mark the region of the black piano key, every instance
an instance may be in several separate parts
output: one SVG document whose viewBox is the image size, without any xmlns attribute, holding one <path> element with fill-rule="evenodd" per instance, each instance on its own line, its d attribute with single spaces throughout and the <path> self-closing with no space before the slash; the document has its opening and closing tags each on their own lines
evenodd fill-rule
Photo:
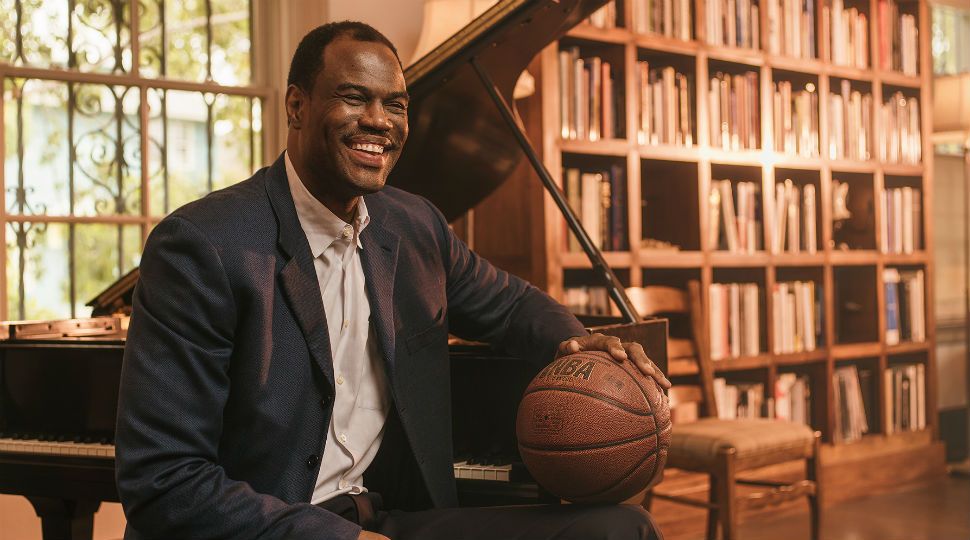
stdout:
<svg viewBox="0 0 970 540">
<path fill-rule="evenodd" d="M 74 443 L 78 443 L 82 442 L 83 437 L 80 435 L 74 435 L 72 439 L 72 440 Z"/>
<path fill-rule="evenodd" d="M 64 434 L 60 434 L 55 437 L 56 442 L 64 442 L 68 440 L 68 435 Z"/>
</svg>

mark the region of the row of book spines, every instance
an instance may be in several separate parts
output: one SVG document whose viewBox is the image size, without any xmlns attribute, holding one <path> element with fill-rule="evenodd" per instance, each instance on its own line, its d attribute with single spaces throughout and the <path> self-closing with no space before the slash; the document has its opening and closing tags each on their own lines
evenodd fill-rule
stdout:
<svg viewBox="0 0 970 540">
<path fill-rule="evenodd" d="M 721 248 L 733 253 L 754 253 L 763 249 L 763 244 L 759 233 L 760 223 L 760 190 L 757 183 L 748 181 L 734 182 L 730 180 L 712 180 L 708 199 L 710 216 L 709 245 Z"/>
<path fill-rule="evenodd" d="M 691 0 L 632 0 L 633 31 L 641 34 L 652 33 L 687 41 L 691 39 L 692 33 Z"/>
<path fill-rule="evenodd" d="M 907 75 L 917 75 L 918 69 L 919 35 L 917 16 L 900 13 L 898 3 L 893 0 L 879 0 L 877 6 L 877 12 L 879 35 L 877 45 L 877 53 L 881 69 L 900 71 Z"/>
<path fill-rule="evenodd" d="M 835 409 L 835 440 L 845 442 L 861 439 L 862 435 L 878 430 L 873 423 L 877 420 L 874 390 L 877 382 L 874 370 L 853 365 L 837 367 L 833 375 L 833 389 Z M 926 428 L 926 398 L 925 365 L 920 363 L 892 365 L 883 372 L 883 411 L 885 420 L 883 430 L 886 435 L 899 432 L 920 430 Z"/>
<path fill-rule="evenodd" d="M 869 419 L 872 415 L 872 386 L 871 381 L 872 373 L 870 369 L 859 369 L 854 365 L 836 367 L 833 376 L 833 392 L 835 412 L 834 440 L 845 442 L 861 439 L 862 435 L 870 431 Z"/>
<path fill-rule="evenodd" d="M 758 73 L 751 71 L 741 74 L 730 74 L 718 72 L 711 78 L 708 90 L 708 100 L 710 115 L 710 134 L 711 146 L 728 150 L 753 149 L 760 147 L 761 111 L 758 87 Z"/>
<path fill-rule="evenodd" d="M 813 84 L 808 88 L 793 92 L 791 81 L 776 81 L 774 85 L 774 91 L 772 95 L 774 148 L 778 152 L 806 157 L 815 157 L 819 155 L 818 97 Z"/>
<path fill-rule="evenodd" d="M 767 6 L 766 50 L 772 54 L 780 54 L 797 58 L 817 58 L 815 19 L 815 13 L 813 0 L 766 0 Z"/>
<path fill-rule="evenodd" d="M 713 361 L 735 357 L 759 355 L 761 351 L 760 298 L 758 285 L 754 283 L 716 283 L 709 287 L 710 354 Z"/>
<path fill-rule="evenodd" d="M 906 186 L 901 188 L 892 188 L 884 189 L 880 200 L 883 219 L 881 226 L 881 253 L 909 254 L 922 248 L 922 214 L 921 189 Z"/>
<path fill-rule="evenodd" d="M 764 399 L 764 384 L 756 382 L 729 383 L 723 378 L 714 378 L 714 391 L 718 409 L 718 416 L 723 419 L 769 417 L 807 424 L 811 424 L 811 385 L 809 376 L 793 373 L 783 373 L 776 376 L 773 396 Z M 876 418 L 876 404 L 874 395 L 875 373 L 872 369 L 849 365 L 836 368 L 833 374 L 833 392 L 835 412 L 834 439 L 843 442 L 858 440 L 865 434 L 876 430 L 872 423 Z M 891 366 L 883 372 L 885 434 L 926 429 L 926 403 L 925 364 L 917 363 Z"/>
<path fill-rule="evenodd" d="M 586 23 L 594 27 L 605 29 L 610 29 L 618 27 L 618 13 L 616 3 L 611 1 L 593 13 L 586 19 Z"/>
<path fill-rule="evenodd" d="M 828 154 L 831 159 L 869 160 L 872 155 L 873 127 L 873 96 L 869 93 L 863 93 L 850 87 L 849 81 L 842 80 L 840 93 L 830 92 L 828 98 Z"/>
<path fill-rule="evenodd" d="M 879 160 L 890 163 L 900 163 L 917 164 L 921 161 L 922 149 L 922 139 L 920 127 L 920 113 L 919 100 L 915 97 L 907 97 L 898 91 L 887 98 L 882 105 L 879 112 L 880 125 L 878 146 L 879 150 Z"/>
<path fill-rule="evenodd" d="M 886 434 L 908 431 L 920 430 L 926 428 L 926 387 L 925 364 L 919 364 L 893 365 L 883 372 L 885 393 L 884 398 L 884 408 L 886 415 L 885 430 Z"/>
<path fill-rule="evenodd" d="M 885 304 L 886 327 L 885 332 L 885 342 L 889 345 L 894 345 L 904 341 L 921 342 L 926 340 L 924 271 L 920 269 L 912 270 L 902 270 L 892 267 L 883 269 L 883 280 Z"/>
<path fill-rule="evenodd" d="M 815 12 L 813 0 L 766 0 L 767 16 L 764 49 L 770 53 L 799 58 L 817 58 Z M 896 2 L 892 0 L 879 0 L 877 11 L 877 49 L 875 53 L 880 68 L 915 76 L 918 72 L 919 29 L 916 15 L 900 13 Z M 832 6 L 822 6 L 821 42 L 826 44 L 822 58 L 839 64 L 865 68 L 869 66 L 868 25 L 866 13 L 855 8 L 844 9 L 842 0 L 833 0 Z M 716 0 L 707 7 L 706 40 L 710 44 L 750 48 L 761 47 L 759 6 L 750 0 Z M 652 33 L 687 41 L 691 39 L 691 0 L 633 0 L 633 31 L 640 34 Z M 592 26 L 609 29 L 619 26 L 615 3 L 611 2 L 593 14 L 587 21 Z"/>
<path fill-rule="evenodd" d="M 692 75 L 677 72 L 673 66 L 651 69 L 648 61 L 641 61 L 637 63 L 638 85 L 640 90 L 639 107 L 638 143 L 643 144 L 670 144 L 691 147 L 694 143 L 694 116 L 691 96 L 694 96 Z"/>
<path fill-rule="evenodd" d="M 759 7 L 755 1 L 749 0 L 714 0 L 707 3 L 705 27 L 706 31 L 706 41 L 711 44 L 747 48 L 757 48 L 760 43 L 760 24 Z"/>
<path fill-rule="evenodd" d="M 772 254 L 785 253 L 817 253 L 817 210 L 818 200 L 816 186 L 810 183 L 800 186 L 796 185 L 789 178 L 784 181 L 775 183 L 774 198 L 766 215 L 770 250 Z"/>
<path fill-rule="evenodd" d="M 622 136 L 618 129 L 617 108 L 622 101 L 619 88 L 614 85 L 611 65 L 596 57 L 587 59 L 577 58 L 578 50 L 574 48 L 560 52 L 560 98 L 561 136 L 565 139 L 599 140 Z M 638 138 L 641 144 L 670 144 L 692 146 L 695 141 L 692 77 L 669 66 L 650 70 L 648 62 L 638 62 L 638 80 L 640 89 Z M 711 145 L 728 150 L 753 149 L 760 147 L 760 108 L 757 73 L 750 71 L 743 74 L 718 73 L 711 78 L 708 91 Z M 872 94 L 853 89 L 849 80 L 841 80 L 840 91 L 828 94 L 828 156 L 833 159 L 869 160 L 872 156 L 874 119 Z M 792 93 L 790 81 L 777 81 L 772 103 L 774 148 L 781 152 L 809 157 L 819 155 L 818 97 L 812 89 Z M 922 148 L 918 98 L 905 96 L 897 91 L 886 99 L 879 110 L 880 130 L 876 143 L 881 161 L 891 163 L 920 163 Z"/>
<path fill-rule="evenodd" d="M 598 57 L 582 58 L 578 47 L 573 47 L 559 52 L 559 86 L 561 135 L 563 139 L 596 140 L 614 138 L 619 132 L 616 120 L 622 115 L 617 113 L 616 107 L 622 107 L 622 101 L 617 94 L 620 90 L 614 83 L 612 65 Z"/>
<path fill-rule="evenodd" d="M 627 189 L 625 171 L 622 166 L 616 165 L 604 171 L 584 171 L 577 168 L 564 168 L 566 200 L 575 213 L 595 246 L 601 250 L 612 251 L 621 251 L 629 248 L 629 229 L 627 223 Z M 564 229 L 568 251 L 581 252 L 579 241 L 571 231 Z"/>
<path fill-rule="evenodd" d="M 869 42 L 868 19 L 865 13 L 853 7 L 844 9 L 842 0 L 832 0 L 831 5 L 822 6 L 821 23 L 821 31 L 822 42 L 828 45 L 824 48 L 823 59 L 838 64 L 865 69 L 869 67 Z"/>
<path fill-rule="evenodd" d="M 772 395 L 765 398 L 764 384 L 757 382 L 746 382 L 730 383 L 724 378 L 719 377 L 714 379 L 714 393 L 718 411 L 718 417 L 722 419 L 751 418 L 769 417 L 809 425 L 811 424 L 811 389 L 809 376 L 792 373 L 781 373 L 776 378 Z"/>
<path fill-rule="evenodd" d="M 813 281 L 777 282 L 772 290 L 773 353 L 784 354 L 814 351 L 823 340 L 822 329 L 822 290 Z"/>
<path fill-rule="evenodd" d="M 765 416 L 764 384 L 760 383 L 736 383 L 730 384 L 723 378 L 715 378 L 713 386 L 715 400 L 719 419 L 760 418 Z"/>
</svg>

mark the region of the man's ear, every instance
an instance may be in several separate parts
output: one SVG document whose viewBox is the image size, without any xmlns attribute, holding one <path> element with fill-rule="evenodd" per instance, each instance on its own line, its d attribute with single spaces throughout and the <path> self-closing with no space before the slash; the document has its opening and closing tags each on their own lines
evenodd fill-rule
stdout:
<svg viewBox="0 0 970 540">
<path fill-rule="evenodd" d="M 288 128 L 300 129 L 303 110 L 307 97 L 304 91 L 299 86 L 291 84 L 287 88 L 284 103 Z"/>
</svg>

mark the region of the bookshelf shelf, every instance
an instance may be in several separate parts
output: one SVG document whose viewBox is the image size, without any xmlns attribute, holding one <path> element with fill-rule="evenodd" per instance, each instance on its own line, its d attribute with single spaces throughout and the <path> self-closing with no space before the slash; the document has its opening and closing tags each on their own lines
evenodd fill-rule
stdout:
<svg viewBox="0 0 970 540">
<path fill-rule="evenodd" d="M 746 356 L 720 359 L 713 362 L 715 372 L 740 371 L 750 370 L 754 369 L 767 368 L 770 363 L 771 358 L 767 355 L 759 355 L 755 356 Z"/>
<path fill-rule="evenodd" d="M 584 253 L 580 252 L 566 252 L 561 255 L 563 268 L 570 269 L 586 269 L 591 268 L 591 263 Z M 629 268 L 632 263 L 632 256 L 630 252 L 619 252 L 603 251 L 604 260 L 613 268 Z"/>
<path fill-rule="evenodd" d="M 916 89 L 920 89 L 922 83 L 919 76 L 906 75 L 902 73 L 893 71 L 877 71 L 876 76 L 885 84 Z"/>
<path fill-rule="evenodd" d="M 886 353 L 890 355 L 895 355 L 912 353 L 917 352 L 924 352 L 929 350 L 929 343 L 925 342 L 905 342 L 890 346 L 886 346 Z"/>
<path fill-rule="evenodd" d="M 889 175 L 908 176 L 921 176 L 925 168 L 921 165 L 891 164 L 882 164 L 881 168 L 884 173 Z"/>
<path fill-rule="evenodd" d="M 811 363 L 817 363 L 826 361 L 829 353 L 826 349 L 817 349 L 817 350 L 809 352 L 781 354 L 777 354 L 772 357 L 772 364 L 779 366 L 790 366 L 795 365 L 799 366 Z"/>
<path fill-rule="evenodd" d="M 624 28 L 600 28 L 586 24 L 582 24 L 571 29 L 567 32 L 567 36 L 586 40 L 622 44 L 628 42 L 632 39 L 633 35 L 630 31 Z"/>
<path fill-rule="evenodd" d="M 796 253 L 785 253 L 781 254 L 775 254 L 771 256 L 770 263 L 776 266 L 785 267 L 816 266 L 820 266 L 824 264 L 826 259 L 824 253 Z"/>
<path fill-rule="evenodd" d="M 724 47 L 707 45 L 705 48 L 709 59 L 719 61 L 738 64 L 742 64 L 752 67 L 758 67 L 765 64 L 765 53 L 754 49 L 745 49 L 723 46 Z"/>
<path fill-rule="evenodd" d="M 694 268 L 702 265 L 704 257 L 702 252 L 696 251 L 676 251 L 668 250 L 648 249 L 640 248 L 638 255 L 638 262 L 641 267 L 646 268 Z"/>
<path fill-rule="evenodd" d="M 694 41 L 686 41 L 655 34 L 636 35 L 636 33 L 633 38 L 633 42 L 638 48 L 661 52 L 677 54 L 683 54 L 695 56 L 702 50 L 702 46 Z"/>
<path fill-rule="evenodd" d="M 882 261 L 886 264 L 897 265 L 916 265 L 925 264 L 928 259 L 925 252 L 916 252 L 909 254 L 882 254 L 881 257 Z"/>
<path fill-rule="evenodd" d="M 710 253 L 709 258 L 711 266 L 715 267 L 734 268 L 755 268 L 767 266 L 772 256 L 765 252 L 760 252 L 745 254 L 718 251 Z"/>
<path fill-rule="evenodd" d="M 864 343 L 842 344 L 834 345 L 831 351 L 832 357 L 836 360 L 848 360 L 879 356 L 883 351 L 883 343 Z"/>
<path fill-rule="evenodd" d="M 776 55 L 766 55 L 766 64 L 772 68 L 777 69 L 818 75 L 825 72 L 825 64 L 820 61 L 812 59 L 805 59 Z"/>
<path fill-rule="evenodd" d="M 714 361 L 717 374 L 733 382 L 763 382 L 767 399 L 779 374 L 809 378 L 811 425 L 822 432 L 827 453 L 851 460 L 884 453 L 911 457 L 919 451 L 937 456 L 934 289 L 932 161 L 898 163 L 883 159 L 882 136 L 890 126 L 883 113 L 896 92 L 919 103 L 919 139 L 917 158 L 931 156 L 930 31 L 927 0 L 906 0 L 898 12 L 917 16 L 919 70 L 912 76 L 875 60 L 881 52 L 880 27 L 872 16 L 886 0 L 822 0 L 816 4 L 814 58 L 796 58 L 785 48 L 773 48 L 764 30 L 755 49 L 708 44 L 704 8 L 716 0 L 691 1 L 691 40 L 632 31 L 636 0 L 618 2 L 620 28 L 577 27 L 541 53 L 529 70 L 536 79 L 537 93 L 516 103 L 533 141 L 541 141 L 540 152 L 553 177 L 565 180 L 570 169 L 621 170 L 626 184 L 611 187 L 610 212 L 621 206 L 627 215 L 611 215 L 610 227 L 624 224 L 628 249 L 604 253 L 625 287 L 661 285 L 685 289 L 690 280 L 701 281 L 704 340 L 711 341 L 713 307 L 723 308 L 723 299 L 712 301 L 712 290 L 756 285 L 757 347 L 744 352 L 804 350 L 804 336 L 790 347 L 791 316 L 776 325 L 778 313 L 795 287 L 811 293 L 795 303 L 804 322 L 806 305 L 816 322 L 814 351 L 777 354 L 764 352 Z M 562 300 L 577 289 L 598 287 L 584 254 L 568 251 L 562 217 L 527 172 L 522 172 L 498 191 L 493 209 L 521 208 L 520 222 L 535 224 L 516 252 L 503 241 L 501 260 L 527 260 L 514 270 Z M 614 79 L 615 138 L 603 140 L 563 140 L 561 119 L 575 95 L 563 83 L 561 60 L 565 51 L 577 51 L 584 62 L 596 57 L 610 64 Z M 898 365 L 921 364 L 926 371 L 926 431 L 886 434 L 883 376 Z M 922 272 L 924 287 L 925 342 L 887 345 L 887 270 L 910 275 Z M 865 382 L 878 401 L 870 434 L 850 444 L 837 437 L 834 371 L 854 366 L 879 382 Z M 852 66 L 834 63 L 832 41 L 825 38 L 823 14 L 838 6 L 866 15 L 867 53 Z M 798 115 L 809 111 L 809 145 L 789 143 Z M 664 92 L 661 108 L 645 112 L 640 104 L 648 98 L 642 80 L 655 92 Z M 757 118 L 757 125 L 731 130 L 718 114 L 723 109 L 733 118 Z M 484 212 L 474 214 L 474 237 L 480 238 L 492 228 Z M 729 251 L 728 216 L 737 234 L 753 241 Z M 657 118 L 672 119 L 674 135 L 655 137 Z M 892 204 L 897 192 L 912 198 L 902 217 Z M 683 377 L 694 373 L 686 363 L 671 363 L 671 374 Z M 899 237 L 899 222 L 903 222 L 904 249 L 886 242 Z M 864 475 L 869 483 L 893 482 L 883 474 Z M 661 79 L 663 69 L 676 71 L 674 85 Z M 777 190 L 790 179 L 795 196 Z M 796 93 L 810 97 L 799 113 Z M 775 215 L 796 216 L 782 227 Z M 761 29 L 767 29 L 768 13 L 760 12 Z M 790 81 L 791 111 L 784 108 L 789 86 Z M 735 324 L 720 316 L 717 326 Z M 815 251 L 806 248 L 814 235 Z M 739 114 L 742 102 L 750 115 Z M 738 96 L 725 99 L 725 89 Z M 793 254 L 792 239 L 801 245 Z"/>
<path fill-rule="evenodd" d="M 826 160 L 827 164 L 836 175 L 838 172 L 853 173 L 874 173 L 878 165 L 874 162 L 847 160 Z"/>
<path fill-rule="evenodd" d="M 596 141 L 580 140 L 564 140 L 560 142 L 562 152 L 567 153 L 586 155 L 595 155 L 621 157 L 625 157 L 629 151 L 629 143 L 624 139 L 605 139 Z"/>
</svg>

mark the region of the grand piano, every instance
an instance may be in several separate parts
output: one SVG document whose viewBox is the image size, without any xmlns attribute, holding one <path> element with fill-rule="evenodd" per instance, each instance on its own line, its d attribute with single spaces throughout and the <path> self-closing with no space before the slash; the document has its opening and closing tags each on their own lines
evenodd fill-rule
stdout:
<svg viewBox="0 0 970 540">
<path fill-rule="evenodd" d="M 430 198 L 449 219 L 456 219 L 502 185 L 521 161 L 526 160 L 557 204 L 622 315 L 614 321 L 598 320 L 597 330 L 642 343 L 652 360 L 666 370 L 666 320 L 639 320 L 628 298 L 530 145 L 512 104 L 512 91 L 519 76 L 538 52 L 603 5 L 607 0 L 502 0 L 405 71 L 410 97 L 410 136 L 390 183 Z M 119 501 L 114 480 L 113 434 L 119 379 L 132 291 L 138 280 L 137 268 L 92 300 L 92 319 L 0 323 L 0 493 L 26 496 L 42 519 L 43 539 L 91 539 L 94 513 L 102 501 Z M 478 344 L 456 344 L 451 347 L 454 420 L 455 473 L 462 505 L 513 504 L 527 502 L 557 502 L 532 481 L 517 457 L 514 428 L 516 408 L 521 395 L 534 373 L 523 363 Z"/>
</svg>

